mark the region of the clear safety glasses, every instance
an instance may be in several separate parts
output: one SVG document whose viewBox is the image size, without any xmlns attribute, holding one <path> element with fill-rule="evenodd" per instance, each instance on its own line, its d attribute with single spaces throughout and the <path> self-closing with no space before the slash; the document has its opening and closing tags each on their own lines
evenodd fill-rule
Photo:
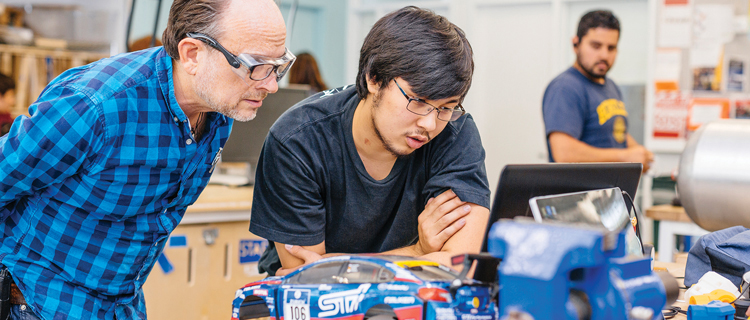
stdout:
<svg viewBox="0 0 750 320">
<path fill-rule="evenodd" d="M 398 83 L 394 80 L 394 81 L 406 99 L 408 100 L 406 109 L 415 114 L 422 116 L 426 116 L 434 110 L 437 112 L 437 119 L 444 121 L 455 121 L 465 114 L 465 110 L 460 103 L 453 108 L 443 107 L 436 107 L 419 98 L 415 98 L 408 96 Z"/>
<path fill-rule="evenodd" d="M 276 58 L 267 57 L 253 54 L 243 53 L 236 55 L 232 54 L 211 37 L 207 35 L 199 33 L 186 33 L 188 37 L 202 41 L 223 54 L 228 62 L 241 77 L 248 77 L 252 80 L 259 81 L 263 80 L 270 76 L 273 72 L 276 74 L 276 82 L 280 81 L 290 68 L 297 57 L 286 48 L 285 53 L 282 57 Z M 243 70 L 243 65 L 247 71 Z"/>
</svg>

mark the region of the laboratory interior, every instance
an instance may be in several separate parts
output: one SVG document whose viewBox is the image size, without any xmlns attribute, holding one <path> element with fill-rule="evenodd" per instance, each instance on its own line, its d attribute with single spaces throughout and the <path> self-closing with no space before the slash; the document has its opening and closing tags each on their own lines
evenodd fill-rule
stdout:
<svg viewBox="0 0 750 320">
<path fill-rule="evenodd" d="M 749 319 L 750 311 L 750 0 L 0 0 L 0 320 L 116 319 L 431 320 L 566 320 Z"/>
</svg>

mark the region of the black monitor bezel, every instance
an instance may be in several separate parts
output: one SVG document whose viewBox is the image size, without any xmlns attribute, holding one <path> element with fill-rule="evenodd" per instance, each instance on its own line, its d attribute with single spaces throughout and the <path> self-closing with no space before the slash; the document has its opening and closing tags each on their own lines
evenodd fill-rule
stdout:
<svg viewBox="0 0 750 320">
<path fill-rule="evenodd" d="M 486 252 L 489 232 L 493 224 L 501 219 L 512 219 L 518 216 L 524 216 L 533 217 L 529 207 L 529 200 L 533 197 L 576 192 L 617 187 L 634 198 L 639 184 L 643 165 L 639 163 L 548 163 L 546 164 L 522 164 L 506 165 L 501 172 L 482 246 L 482 252 Z M 626 200 L 628 212 L 632 209 L 632 204 Z"/>
</svg>

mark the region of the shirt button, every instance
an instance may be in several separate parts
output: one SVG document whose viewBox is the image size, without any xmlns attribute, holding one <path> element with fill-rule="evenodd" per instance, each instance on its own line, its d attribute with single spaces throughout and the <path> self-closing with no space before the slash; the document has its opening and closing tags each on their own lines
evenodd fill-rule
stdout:
<svg viewBox="0 0 750 320">
<path fill-rule="evenodd" d="M 187 145 L 191 145 L 193 141 L 191 140 L 193 139 L 187 139 L 186 142 Z"/>
<path fill-rule="evenodd" d="M 21 305 L 20 307 L 21 311 L 25 311 L 26 309 L 26 305 Z"/>
<path fill-rule="evenodd" d="M 178 116 L 177 118 L 176 116 L 173 118 L 175 122 L 179 122 Z"/>
</svg>

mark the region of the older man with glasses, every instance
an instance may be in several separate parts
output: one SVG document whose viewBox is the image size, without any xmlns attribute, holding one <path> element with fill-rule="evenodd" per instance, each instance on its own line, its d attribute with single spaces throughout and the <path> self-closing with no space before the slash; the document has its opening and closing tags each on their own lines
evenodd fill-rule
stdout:
<svg viewBox="0 0 750 320">
<path fill-rule="evenodd" d="M 8 134 L 0 138 L 0 287 L 0 319 L 10 312 L 10 319 L 146 319 L 142 287 L 159 256 L 170 234 L 206 185 L 228 137 L 233 120 L 252 120 L 267 94 L 277 91 L 277 83 L 295 59 L 284 46 L 286 31 L 282 15 L 273 0 L 174 0 L 162 40 L 165 46 L 120 55 L 67 71 L 52 82 L 29 109 L 30 115 L 17 118 Z"/>
<path fill-rule="evenodd" d="M 443 17 L 415 7 L 407 7 L 387 15 L 376 23 L 365 40 L 361 53 L 356 85 L 324 91 L 296 105 L 275 123 L 266 139 L 256 173 L 250 231 L 273 242 L 261 258 L 259 271 L 280 275 L 327 255 L 342 253 L 374 253 L 406 255 L 431 259 L 448 265 L 452 255 L 479 251 L 489 212 L 489 192 L 484 163 L 485 155 L 476 125 L 461 105 L 470 87 L 474 67 L 471 47 L 462 30 Z"/>
</svg>

